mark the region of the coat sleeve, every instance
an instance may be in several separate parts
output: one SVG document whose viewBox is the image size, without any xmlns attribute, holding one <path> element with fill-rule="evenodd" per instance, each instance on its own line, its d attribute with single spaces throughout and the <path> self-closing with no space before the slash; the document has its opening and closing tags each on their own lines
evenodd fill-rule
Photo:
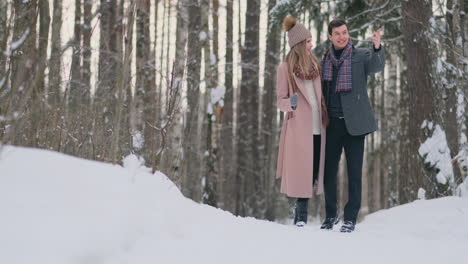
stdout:
<svg viewBox="0 0 468 264">
<path fill-rule="evenodd" d="M 281 111 L 286 112 L 294 111 L 291 106 L 290 100 L 289 97 L 289 86 L 288 82 L 287 69 L 285 64 L 282 64 L 278 67 L 277 72 L 277 106 Z"/>
<path fill-rule="evenodd" d="M 366 65 L 366 69 L 367 75 L 374 74 L 378 72 L 380 72 L 384 70 L 385 62 L 385 51 L 383 46 L 381 46 L 380 50 L 376 51 L 374 51 L 373 47 L 367 52 L 369 52 L 368 59 Z"/>
</svg>

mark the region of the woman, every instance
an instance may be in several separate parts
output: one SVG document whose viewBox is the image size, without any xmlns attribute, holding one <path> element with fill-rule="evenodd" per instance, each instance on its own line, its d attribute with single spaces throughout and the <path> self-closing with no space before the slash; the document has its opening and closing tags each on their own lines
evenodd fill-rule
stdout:
<svg viewBox="0 0 468 264">
<path fill-rule="evenodd" d="M 304 226 L 307 222 L 308 201 L 314 193 L 319 194 L 323 192 L 323 182 L 326 126 L 325 117 L 323 123 L 321 109 L 323 102 L 320 76 L 320 67 L 317 59 L 312 52 L 312 44 L 311 33 L 293 17 L 289 16 L 283 21 L 283 26 L 288 35 L 290 50 L 284 61 L 279 66 L 277 72 L 277 107 L 285 113 L 280 139 L 277 169 L 277 178 L 281 178 L 281 192 L 290 197 L 296 198 L 294 224 L 298 226 Z"/>
</svg>

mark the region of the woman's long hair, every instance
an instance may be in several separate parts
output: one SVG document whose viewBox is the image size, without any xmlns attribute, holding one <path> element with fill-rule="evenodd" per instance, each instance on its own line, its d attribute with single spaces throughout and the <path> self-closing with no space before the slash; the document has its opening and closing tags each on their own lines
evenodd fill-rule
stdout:
<svg viewBox="0 0 468 264">
<path fill-rule="evenodd" d="M 297 86 L 294 81 L 294 72 L 295 68 L 299 70 L 304 76 L 313 71 L 320 73 L 320 65 L 316 56 L 311 52 L 307 55 L 306 44 L 306 39 L 291 48 L 286 57 L 285 60 L 288 66 L 288 75 L 290 82 L 292 86 L 293 92 L 297 92 Z"/>
</svg>

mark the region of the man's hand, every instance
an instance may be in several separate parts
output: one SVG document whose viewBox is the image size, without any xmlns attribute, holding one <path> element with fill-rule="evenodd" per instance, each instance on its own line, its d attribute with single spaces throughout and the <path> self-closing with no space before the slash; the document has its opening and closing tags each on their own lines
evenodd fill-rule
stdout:
<svg viewBox="0 0 468 264">
<path fill-rule="evenodd" d="M 372 37 L 369 38 L 371 38 L 374 45 L 375 50 L 376 49 L 379 49 L 381 44 L 381 29 L 377 29 L 374 33 Z"/>
<path fill-rule="evenodd" d="M 298 95 L 299 94 L 295 93 L 291 96 L 290 95 L 290 100 L 291 106 L 293 109 L 294 111 L 297 107 L 298 99 Z"/>
</svg>

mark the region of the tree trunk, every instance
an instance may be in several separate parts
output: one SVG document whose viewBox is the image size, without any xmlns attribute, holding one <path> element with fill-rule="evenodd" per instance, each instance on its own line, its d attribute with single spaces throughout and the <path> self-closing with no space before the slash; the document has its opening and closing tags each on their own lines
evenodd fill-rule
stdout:
<svg viewBox="0 0 468 264">
<path fill-rule="evenodd" d="M 265 208 L 264 191 L 257 186 L 262 186 L 259 163 L 254 161 L 259 157 L 259 152 L 258 148 L 259 144 L 259 122 L 258 118 L 259 108 L 259 91 L 258 87 L 259 79 L 258 71 L 259 67 L 259 17 L 261 0 L 247 0 L 247 7 L 246 18 L 245 41 L 242 50 L 242 78 L 240 90 L 237 127 L 239 136 L 238 147 L 238 175 L 240 182 L 241 190 L 241 202 L 238 214 L 245 216 L 252 216 L 262 218 L 259 208 Z"/>
<path fill-rule="evenodd" d="M 198 127 L 198 121 L 200 97 L 200 78 L 201 56 L 201 42 L 200 44 L 201 18 L 200 7 L 197 1 L 185 0 L 185 4 L 189 11 L 188 38 L 189 45 L 187 52 L 187 109 L 184 122 L 183 143 L 183 158 L 182 183 L 182 191 L 184 195 L 196 201 L 201 201 L 201 182 L 200 167 L 198 163 L 199 157 L 197 142 L 200 138 Z"/>
<path fill-rule="evenodd" d="M 133 45 L 134 47 L 133 35 L 135 15 L 135 0 L 132 0 L 128 6 L 126 11 L 127 23 L 125 31 L 127 33 L 122 37 L 125 48 L 125 53 L 123 57 L 122 73 L 123 81 L 123 90 L 119 91 L 123 94 L 121 99 L 124 102 L 121 109 L 120 140 L 119 144 L 123 155 L 124 156 L 134 152 L 134 149 L 132 137 L 132 129 L 131 116 L 133 101 L 133 95 L 132 91 L 133 87 L 132 82 L 131 73 L 133 57 Z M 121 0 L 120 4 L 123 15 L 125 0 Z"/>
<path fill-rule="evenodd" d="M 265 216 L 267 220 L 274 221 L 277 209 L 276 200 L 277 195 L 275 191 L 276 167 L 278 139 L 278 133 L 276 99 L 276 68 L 279 63 L 281 39 L 279 25 L 270 25 L 268 32 L 266 46 L 265 68 L 264 75 L 264 84 L 262 96 L 262 110 L 262 128 L 260 137 L 263 141 L 262 164 L 262 176 L 264 184 L 266 208 Z M 268 5 L 269 13 L 276 4 L 278 0 L 269 0 Z"/>
<path fill-rule="evenodd" d="M 14 11 L 15 15 L 13 33 L 13 41 L 19 44 L 11 50 L 11 89 L 5 101 L 7 118 L 15 112 L 20 114 L 10 129 L 5 142 L 11 144 L 16 144 L 26 146 L 33 146 L 34 138 L 30 138 L 34 133 L 31 126 L 31 120 L 28 114 L 28 107 L 32 106 L 30 99 L 35 103 L 34 92 L 34 80 L 38 58 L 36 46 L 36 26 L 38 14 L 37 13 L 37 0 L 32 0 L 27 2 L 19 1 L 14 1 Z"/>
<path fill-rule="evenodd" d="M 49 39 L 49 27 L 51 18 L 50 17 L 50 11 L 49 2 L 46 0 L 39 0 L 40 23 L 39 42 L 39 47 L 38 51 L 41 57 L 40 58 L 39 66 L 40 72 L 38 73 L 39 77 L 38 76 L 39 82 L 36 88 L 37 96 L 41 97 L 45 96 L 44 91 L 45 93 L 45 81 L 44 83 L 45 75 L 45 71 L 47 60 L 47 51 Z"/>
<path fill-rule="evenodd" d="M 114 163 L 120 161 L 119 153 L 125 155 L 129 154 L 130 150 L 126 147 L 129 143 L 130 139 L 130 135 L 128 132 L 130 125 L 128 118 L 130 114 L 124 110 L 129 110 L 128 105 L 130 102 L 130 96 L 127 92 L 130 86 L 131 73 L 130 69 L 131 65 L 133 46 L 133 34 L 135 11 L 135 4 L 134 0 L 130 0 L 126 15 L 127 19 L 127 24 L 125 38 L 126 36 L 125 47 L 125 51 L 121 68 L 122 73 L 117 76 L 116 85 L 117 100 L 116 111 L 116 117 L 114 121 L 114 126 L 115 130 L 112 138 L 111 149 L 112 156 L 111 159 Z M 122 0 L 120 7 L 123 12 L 123 2 Z"/>
<path fill-rule="evenodd" d="M 126 84 L 130 83 L 130 74 L 126 75 L 121 73 L 125 72 L 127 73 L 130 71 L 132 54 L 133 47 L 128 47 L 133 44 L 131 40 L 130 43 L 124 39 L 124 18 L 125 0 L 119 0 L 121 1 L 117 4 L 115 33 L 116 57 L 116 65 L 115 72 L 121 75 L 119 78 L 115 78 L 114 96 L 116 103 L 114 107 L 114 111 L 113 130 L 111 147 L 111 162 L 116 163 L 121 162 L 123 158 L 133 152 L 130 142 L 131 140 L 128 130 L 122 128 L 128 128 L 130 124 L 127 117 L 128 112 L 123 112 L 123 110 L 127 101 L 125 90 L 126 88 Z M 127 16 L 128 27 L 133 27 L 134 20 L 134 1 L 130 1 Z M 133 28 L 132 29 L 128 29 L 127 34 L 133 35 Z M 124 49 L 126 47 L 129 51 L 124 54 Z M 129 45 L 124 47 L 124 43 Z M 117 141 L 117 145 L 112 145 L 116 143 Z M 128 63 L 125 66 L 124 63 Z"/>
<path fill-rule="evenodd" d="M 166 79 L 166 94 L 165 99 L 166 97 L 166 103 L 165 101 L 166 108 L 169 103 L 169 99 L 170 99 L 169 95 L 170 91 L 169 87 L 169 82 L 168 82 L 170 74 L 171 68 L 172 63 L 170 63 L 169 58 L 170 48 L 171 44 L 172 28 L 170 22 L 172 7 L 172 1 L 168 0 L 166 0 L 166 14 L 167 34 L 166 33 L 167 37 L 166 54 L 165 52 L 166 58 L 165 57 L 166 65 L 165 73 Z"/>
<path fill-rule="evenodd" d="M 182 182 L 178 168 L 183 165 L 180 165 L 181 159 L 178 151 L 171 151 L 173 149 L 181 146 L 180 140 L 178 124 L 160 130 L 161 138 L 161 143 L 157 158 L 161 164 L 160 166 L 176 185 L 181 186 Z M 181 90 L 183 85 L 187 54 L 187 44 L 189 17 L 189 10 L 186 1 L 179 0 L 177 4 L 177 19 L 176 40 L 176 44 L 174 68 L 174 78 L 173 89 Z M 163 94 L 159 85 L 158 94 L 158 98 L 159 112 L 162 113 L 163 111 L 167 113 L 167 106 L 165 111 L 163 110 L 162 101 Z M 159 114 L 159 122 L 162 127 L 165 124 L 169 121 L 169 114 L 164 116 Z M 174 97 L 178 95 L 169 93 L 172 99 L 179 99 Z M 175 114 L 179 119 L 180 112 L 179 110 Z M 159 75 L 160 69 L 157 70 Z"/>
<path fill-rule="evenodd" d="M 49 65 L 47 97 L 48 104 L 50 105 L 49 114 L 51 122 L 51 126 L 49 126 L 47 133 L 47 146 L 51 149 L 59 151 L 61 144 L 61 136 L 56 136 L 61 134 L 61 129 L 64 121 L 61 117 L 63 113 L 62 108 L 62 101 L 61 80 L 62 82 L 61 73 L 61 55 L 62 57 L 61 45 L 62 9 L 62 0 L 53 0 L 53 18 L 51 28 L 51 43 Z"/>
<path fill-rule="evenodd" d="M 61 38 L 62 16 L 62 0 L 54 0 L 54 6 L 52 27 L 51 38 L 51 51 L 49 71 L 48 102 L 55 108 L 58 107 L 61 100 L 61 58 L 62 54 L 61 49 Z"/>
<path fill-rule="evenodd" d="M 224 106 L 222 110 L 222 119 L 219 154 L 220 154 L 219 177 L 219 188 L 220 201 L 219 206 L 223 209 L 235 213 L 235 199 L 231 199 L 236 193 L 235 179 L 236 179 L 235 171 L 234 140 L 234 132 L 233 128 L 234 124 L 234 114 L 233 109 L 234 101 L 233 78 L 233 0 L 227 0 L 226 7 L 226 44 L 225 67 L 225 85 L 226 89 L 224 99 Z"/>
<path fill-rule="evenodd" d="M 9 27 L 7 23 L 8 13 L 7 14 L 8 6 L 8 1 L 1 1 L 0 4 L 0 50 L 5 52 L 9 33 Z M 6 92 L 9 86 L 8 75 L 7 70 L 6 72 L 7 66 L 7 58 L 2 54 L 0 57 L 0 101 L 5 101 L 7 97 L 6 96 Z M 0 141 L 3 141 L 5 131 L 5 127 L 6 123 L 2 120 L 0 120 Z M 6 108 L 4 104 L 0 104 L 0 116 L 5 117 Z"/>
<path fill-rule="evenodd" d="M 462 91 L 461 87 L 463 87 L 463 77 L 457 72 L 458 70 L 463 71 L 463 64 L 459 59 L 461 54 L 463 54 L 463 45 L 460 14 L 461 10 L 460 1 L 462 4 L 463 0 L 447 0 L 446 5 L 448 10 L 446 14 L 447 28 L 446 44 L 447 60 L 449 64 L 453 65 L 453 69 L 449 68 L 447 70 L 447 83 L 444 87 L 445 108 L 443 112 L 444 114 L 445 128 L 448 145 L 450 149 L 450 156 L 452 159 L 459 154 L 459 130 L 457 114 L 458 96 Z M 454 175 L 454 184 L 462 184 L 461 171 L 455 168 L 453 171 Z M 458 168 L 458 162 L 454 163 Z"/>
<path fill-rule="evenodd" d="M 219 40 L 218 36 L 219 32 L 219 0 L 212 0 L 212 10 L 213 30 L 212 38 L 213 44 L 213 55 L 215 55 L 215 62 L 217 62 L 213 65 L 217 65 L 218 61 L 219 44 Z M 215 68 L 216 75 L 214 75 L 214 79 L 218 82 L 217 67 L 213 67 Z"/>
<path fill-rule="evenodd" d="M 82 13 L 81 8 L 82 4 L 82 0 L 75 0 L 75 9 L 74 28 L 73 45 L 73 49 L 71 65 L 71 79 L 69 84 L 68 105 L 70 114 L 77 114 L 79 106 L 82 105 L 82 100 L 85 98 L 83 97 L 90 96 L 83 93 L 81 85 L 81 27 L 82 29 L 81 19 Z"/>
<path fill-rule="evenodd" d="M 38 67 L 34 83 L 35 81 L 33 98 L 37 98 L 37 103 L 33 112 L 31 120 L 32 124 L 32 130 L 35 135 L 35 140 L 34 145 L 41 148 L 45 148 L 48 146 L 47 141 L 47 136 L 46 131 L 50 125 L 48 118 L 43 118 L 47 116 L 46 108 L 44 103 L 46 99 L 45 88 L 45 73 L 47 61 L 47 52 L 49 40 L 50 12 L 49 1 L 45 0 L 39 0 L 39 7 L 40 20 L 39 33 L 39 42 L 38 53 L 40 57 L 38 59 Z"/>
<path fill-rule="evenodd" d="M 151 2 L 148 0 L 137 2 L 137 48 L 136 52 L 137 64 L 136 86 L 137 92 L 136 94 L 138 102 L 143 104 L 136 107 L 142 112 L 142 127 L 138 129 L 143 131 L 144 141 L 143 151 L 146 163 L 148 167 L 156 168 L 156 155 L 157 147 L 156 143 L 157 133 L 156 127 L 158 126 L 156 119 L 156 114 L 157 106 L 155 103 L 157 99 L 156 89 L 154 75 L 154 59 L 150 57 L 152 55 L 151 50 L 151 44 L 149 27 L 150 21 L 150 13 L 149 13 Z"/>
<path fill-rule="evenodd" d="M 161 91 L 160 95 L 159 102 L 161 106 L 164 98 L 162 95 L 164 76 L 163 71 L 164 73 L 164 65 L 165 65 L 163 61 L 165 48 L 168 44 L 164 41 L 166 41 L 166 35 L 167 27 L 169 27 L 170 26 L 166 24 L 166 17 L 165 13 L 168 7 L 167 2 L 167 0 L 163 0 L 162 2 L 163 10 L 162 15 L 163 13 L 162 22 L 162 26 L 161 43 L 159 59 L 160 66 L 158 74 L 159 76 L 159 81 L 158 88 L 159 86 L 159 91 Z M 183 0 L 178 0 L 181 1 Z"/>
<path fill-rule="evenodd" d="M 82 55 L 82 77 L 81 75 L 82 80 L 81 84 L 83 88 L 84 94 L 90 94 L 91 86 L 91 58 L 92 54 L 91 45 L 91 36 L 93 28 L 91 24 L 92 18 L 92 14 L 93 0 L 84 0 L 83 7 L 83 26 L 81 31 L 83 40 Z M 85 96 L 86 101 L 84 102 L 87 106 L 89 104 L 90 96 Z"/>
<path fill-rule="evenodd" d="M 8 2 L 3 0 L 1 1 L 0 2 L 0 49 L 1 51 L 5 51 L 9 33 L 8 30 L 8 26 L 7 22 L 8 16 L 7 12 L 8 8 Z M 6 80 L 6 57 L 2 54 L 0 57 L 0 97 L 3 86 L 7 83 Z M 0 115 L 2 115 L 1 109 L 2 109 L 0 105 Z M 0 99 L 1 101 L 1 96 Z"/>
<path fill-rule="evenodd" d="M 117 68 L 119 67 L 119 61 L 122 57 L 118 53 L 118 33 L 119 27 L 117 27 L 118 5 L 105 0 L 101 0 L 100 5 L 100 11 L 101 15 L 100 22 L 99 64 L 98 67 L 98 84 L 96 90 L 94 101 L 96 122 L 94 126 L 95 130 L 93 134 L 96 152 L 94 158 L 100 160 L 105 160 L 110 161 L 110 156 L 113 155 L 110 150 L 112 135 L 114 131 L 113 123 L 115 116 L 116 97 L 115 86 L 115 76 L 120 73 Z"/>
<path fill-rule="evenodd" d="M 461 14 L 463 38 L 463 55 L 465 58 L 468 57 L 468 40 L 467 42 L 468 34 L 468 0 L 462 1 L 463 5 L 462 11 L 465 11 Z M 466 135 L 468 128 L 468 77 L 466 73 L 464 79 L 462 88 L 465 107 L 463 116 L 464 120 L 463 125 L 460 132 L 460 135 Z M 462 177 L 465 179 L 468 177 L 468 168 L 465 164 L 465 166 L 459 166 L 463 171 Z M 464 146 L 465 153 L 468 153 L 468 143 L 465 139 Z M 468 72 L 468 64 L 464 64 L 464 73 Z"/>
<path fill-rule="evenodd" d="M 399 130 L 391 129 L 386 129 L 382 133 L 382 137 L 385 143 L 382 145 L 383 151 L 382 155 L 384 176 L 383 181 L 384 184 L 381 189 L 382 193 L 382 204 L 383 208 L 387 208 L 395 206 L 397 204 L 396 195 L 398 190 L 396 177 L 398 173 L 398 152 L 397 143 L 398 145 L 400 135 Z M 396 49 L 394 52 L 388 50 L 387 52 L 394 55 L 389 56 L 387 61 L 388 77 L 387 87 L 385 95 L 383 96 L 386 101 L 384 121 L 382 125 L 385 125 L 386 128 L 391 128 L 398 127 L 400 112 L 399 106 L 401 101 L 398 96 L 399 92 L 397 91 L 398 85 L 397 80 L 399 72 L 397 71 L 399 61 Z"/>
<path fill-rule="evenodd" d="M 214 114 L 215 103 L 211 99 L 211 95 L 216 87 L 216 75 L 214 65 L 217 65 L 211 63 L 212 57 L 215 54 L 216 50 L 210 48 L 210 37 L 216 35 L 217 31 L 209 32 L 209 16 L 202 16 L 201 19 L 202 28 L 200 29 L 207 35 L 203 40 L 203 37 L 201 43 L 203 50 L 204 60 L 205 86 L 204 102 L 200 109 L 203 116 L 203 129 L 201 134 L 205 136 L 204 140 L 205 144 L 202 145 L 200 153 L 207 153 L 202 156 L 202 177 L 204 177 L 203 192 L 203 203 L 204 203 L 217 207 L 217 177 L 215 167 L 215 160 L 213 136 L 214 131 L 212 118 L 216 117 Z M 210 0 L 201 0 L 201 13 L 206 14 L 210 14 Z M 213 16 L 213 23 L 218 19 Z M 206 108 L 210 106 L 211 112 Z M 218 10 L 212 10 L 214 14 Z"/>
<path fill-rule="evenodd" d="M 432 6 L 431 2 L 420 0 L 412 1 L 401 1 L 403 13 L 403 23 L 402 30 L 405 40 L 405 52 L 407 63 L 407 69 L 406 73 L 407 85 L 405 90 L 402 90 L 402 94 L 408 94 L 408 101 L 411 105 L 408 112 L 409 118 L 407 136 L 408 140 L 408 144 L 402 146 L 401 159 L 402 164 L 401 176 L 399 180 L 400 202 L 405 203 L 409 202 L 417 198 L 418 194 L 418 188 L 423 188 L 429 197 L 434 197 L 436 194 L 432 175 L 424 168 L 424 163 L 418 152 L 419 147 L 428 137 L 428 133 L 427 129 L 420 129 L 424 121 L 429 122 L 436 122 L 434 102 L 434 93 L 432 80 L 431 78 L 433 70 L 432 66 L 433 58 L 432 44 L 428 34 L 429 20 L 432 16 Z"/>
<path fill-rule="evenodd" d="M 70 74 L 70 79 L 66 89 L 67 103 L 68 101 L 66 118 L 67 124 L 66 129 L 67 131 L 64 143 L 64 152 L 73 155 L 81 156 L 83 154 L 78 150 L 78 146 L 83 141 L 82 130 L 83 124 L 81 119 L 81 115 L 85 115 L 86 107 L 81 108 L 85 94 L 83 94 L 81 83 L 81 19 L 82 13 L 81 8 L 82 4 L 82 0 L 75 0 L 74 33 L 72 43 L 72 56 Z"/>
</svg>

